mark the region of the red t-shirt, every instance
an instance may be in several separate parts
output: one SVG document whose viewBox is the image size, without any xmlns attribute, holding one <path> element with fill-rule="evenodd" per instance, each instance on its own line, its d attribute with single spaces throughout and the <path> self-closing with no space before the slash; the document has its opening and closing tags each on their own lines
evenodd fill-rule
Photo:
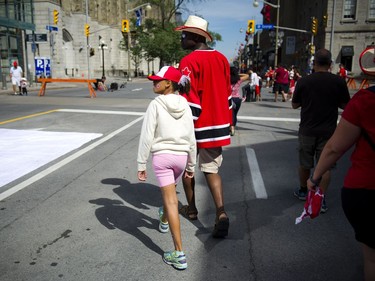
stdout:
<svg viewBox="0 0 375 281">
<path fill-rule="evenodd" d="M 343 67 L 339 69 L 339 74 L 342 78 L 346 79 L 344 78 L 347 78 L 347 70 L 346 72 L 345 67 L 344 69 Z"/>
<path fill-rule="evenodd" d="M 348 171 L 344 181 L 344 186 L 348 188 L 358 188 L 375 189 L 375 152 L 371 147 L 367 140 L 361 135 L 357 141 L 353 152 L 351 156 L 351 166 Z M 368 90 L 362 89 L 355 94 L 346 107 L 341 117 L 354 125 L 363 128 L 375 143 L 375 138 L 375 93 Z"/>
<path fill-rule="evenodd" d="M 289 73 L 285 68 L 281 67 L 280 67 L 275 70 L 275 82 L 279 84 L 289 84 Z"/>
<path fill-rule="evenodd" d="M 232 121 L 232 113 L 231 108 L 232 104 L 229 62 L 224 55 L 215 50 L 195 50 L 183 58 L 180 63 L 179 68 L 183 74 L 190 77 L 191 87 L 189 95 L 184 95 L 188 102 L 192 110 L 195 126 L 195 132 L 198 148 L 209 148 L 225 146 L 230 144 L 230 139 L 229 128 Z"/>
</svg>

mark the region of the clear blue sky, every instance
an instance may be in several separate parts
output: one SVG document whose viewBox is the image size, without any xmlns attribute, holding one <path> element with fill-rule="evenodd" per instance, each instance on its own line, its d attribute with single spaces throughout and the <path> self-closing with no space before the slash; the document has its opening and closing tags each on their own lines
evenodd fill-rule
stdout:
<svg viewBox="0 0 375 281">
<path fill-rule="evenodd" d="M 218 33 L 222 36 L 222 41 L 217 43 L 215 49 L 221 52 L 231 61 L 236 55 L 240 44 L 245 42 L 245 38 L 247 25 L 247 21 L 251 19 L 255 20 L 257 25 L 262 23 L 262 15 L 259 13 L 264 4 L 259 0 L 259 7 L 255 8 L 253 6 L 253 0 L 196 0 L 194 1 L 190 1 L 185 5 L 191 14 L 201 16 L 209 22 L 208 30 Z M 185 10 L 182 9 L 182 20 L 186 21 L 188 14 Z M 242 27 L 243 32 L 240 31 Z"/>
</svg>

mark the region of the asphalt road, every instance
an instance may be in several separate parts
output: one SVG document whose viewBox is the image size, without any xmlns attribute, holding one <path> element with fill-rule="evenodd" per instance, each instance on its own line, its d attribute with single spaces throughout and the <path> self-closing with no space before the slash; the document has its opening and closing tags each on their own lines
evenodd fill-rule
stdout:
<svg viewBox="0 0 375 281">
<path fill-rule="evenodd" d="M 298 187 L 297 166 L 297 137 L 299 110 L 293 110 L 289 103 L 274 103 L 268 89 L 263 89 L 263 102 L 243 103 L 240 110 L 238 128 L 230 146 L 224 148 L 224 162 L 221 170 L 227 211 L 230 218 L 230 234 L 226 239 L 218 240 L 211 237 L 215 214 L 215 208 L 202 175 L 197 171 L 197 201 L 199 221 L 191 222 L 181 217 L 182 238 L 189 269 L 180 272 L 163 263 L 161 256 L 163 252 L 172 249 L 171 235 L 158 232 L 157 210 L 161 203 L 161 195 L 150 165 L 148 182 L 138 182 L 136 175 L 136 156 L 143 113 L 153 96 L 150 83 L 146 80 L 128 83 L 127 87 L 114 92 L 98 92 L 97 98 L 89 98 L 88 90 L 82 87 L 74 88 L 47 89 L 46 97 L 37 97 L 37 91 L 31 91 L 27 97 L 0 95 L 0 131 L 30 133 L 51 133 L 54 138 L 35 140 L 23 136 L 13 141 L 22 145 L 10 145 L 0 138 L 0 149 L 7 146 L 14 150 L 11 159 L 19 165 L 5 170 L 0 156 L 1 169 L 16 178 L 0 187 L 0 281 L 37 280 L 247 280 L 252 281 L 329 280 L 352 281 L 363 280 L 361 252 L 354 238 L 353 231 L 344 216 L 340 203 L 340 190 L 344 175 L 349 165 L 349 154 L 339 161 L 327 195 L 328 212 L 313 220 L 306 220 L 295 226 L 295 218 L 301 214 L 304 203 L 293 196 L 294 189 Z M 57 152 L 63 144 L 71 144 L 65 138 L 68 133 L 75 133 L 72 142 L 92 134 L 98 136 L 75 147 L 24 174 L 20 173 L 21 167 L 29 167 L 50 152 Z M 181 205 L 186 202 L 181 184 L 177 188 Z M 18 148 L 25 145 L 27 149 L 19 152 Z"/>
</svg>

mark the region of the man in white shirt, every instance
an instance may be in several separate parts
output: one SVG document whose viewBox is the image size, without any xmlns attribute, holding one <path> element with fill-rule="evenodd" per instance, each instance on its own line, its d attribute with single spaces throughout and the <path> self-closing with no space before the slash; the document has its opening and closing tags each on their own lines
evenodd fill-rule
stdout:
<svg viewBox="0 0 375 281">
<path fill-rule="evenodd" d="M 17 61 L 15 61 L 14 60 L 13 65 L 10 70 L 10 76 L 12 81 L 12 85 L 14 93 L 14 95 L 17 95 L 17 87 L 18 85 L 20 95 L 22 95 L 20 86 L 20 82 L 22 77 L 23 72 L 21 67 L 19 66 L 18 65 Z"/>
</svg>

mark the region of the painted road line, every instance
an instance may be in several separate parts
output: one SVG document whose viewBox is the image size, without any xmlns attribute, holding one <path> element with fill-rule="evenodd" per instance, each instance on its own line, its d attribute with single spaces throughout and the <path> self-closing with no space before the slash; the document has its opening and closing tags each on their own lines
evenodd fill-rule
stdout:
<svg viewBox="0 0 375 281">
<path fill-rule="evenodd" d="M 0 201 L 5 199 L 17 192 L 32 184 L 69 163 L 86 153 L 90 151 L 103 143 L 109 140 L 118 134 L 132 126 L 143 119 L 143 117 L 140 117 L 135 120 L 113 132 L 104 137 L 97 141 L 78 151 L 72 155 L 55 164 L 41 172 L 24 181 L 0 194 Z"/>
<path fill-rule="evenodd" d="M 0 126 L 1 125 L 13 122 L 19 121 L 21 120 L 30 118 L 43 115 L 51 113 L 56 112 L 56 110 L 49 110 L 51 111 L 47 111 L 38 113 L 25 116 L 12 119 L 7 120 L 2 122 L 0 122 Z"/>
<path fill-rule="evenodd" d="M 284 122 L 300 122 L 300 118 L 290 118 L 272 117 L 264 117 L 246 116 L 238 116 L 237 119 L 240 120 L 250 120 L 263 121 L 267 121 Z"/>
<path fill-rule="evenodd" d="M 256 198 L 261 199 L 267 199 L 268 197 L 265 187 L 264 183 L 259 167 L 255 152 L 252 148 L 246 148 L 246 153 L 250 170 L 250 172 L 252 180 L 254 192 L 255 192 Z"/>
<path fill-rule="evenodd" d="M 99 110 L 90 110 L 72 109 L 59 109 L 55 111 L 61 112 L 80 113 L 84 113 L 101 114 L 105 114 L 124 115 L 129 115 L 138 116 L 142 116 L 146 113 L 142 112 L 137 112 L 121 111 L 117 111 Z"/>
</svg>

